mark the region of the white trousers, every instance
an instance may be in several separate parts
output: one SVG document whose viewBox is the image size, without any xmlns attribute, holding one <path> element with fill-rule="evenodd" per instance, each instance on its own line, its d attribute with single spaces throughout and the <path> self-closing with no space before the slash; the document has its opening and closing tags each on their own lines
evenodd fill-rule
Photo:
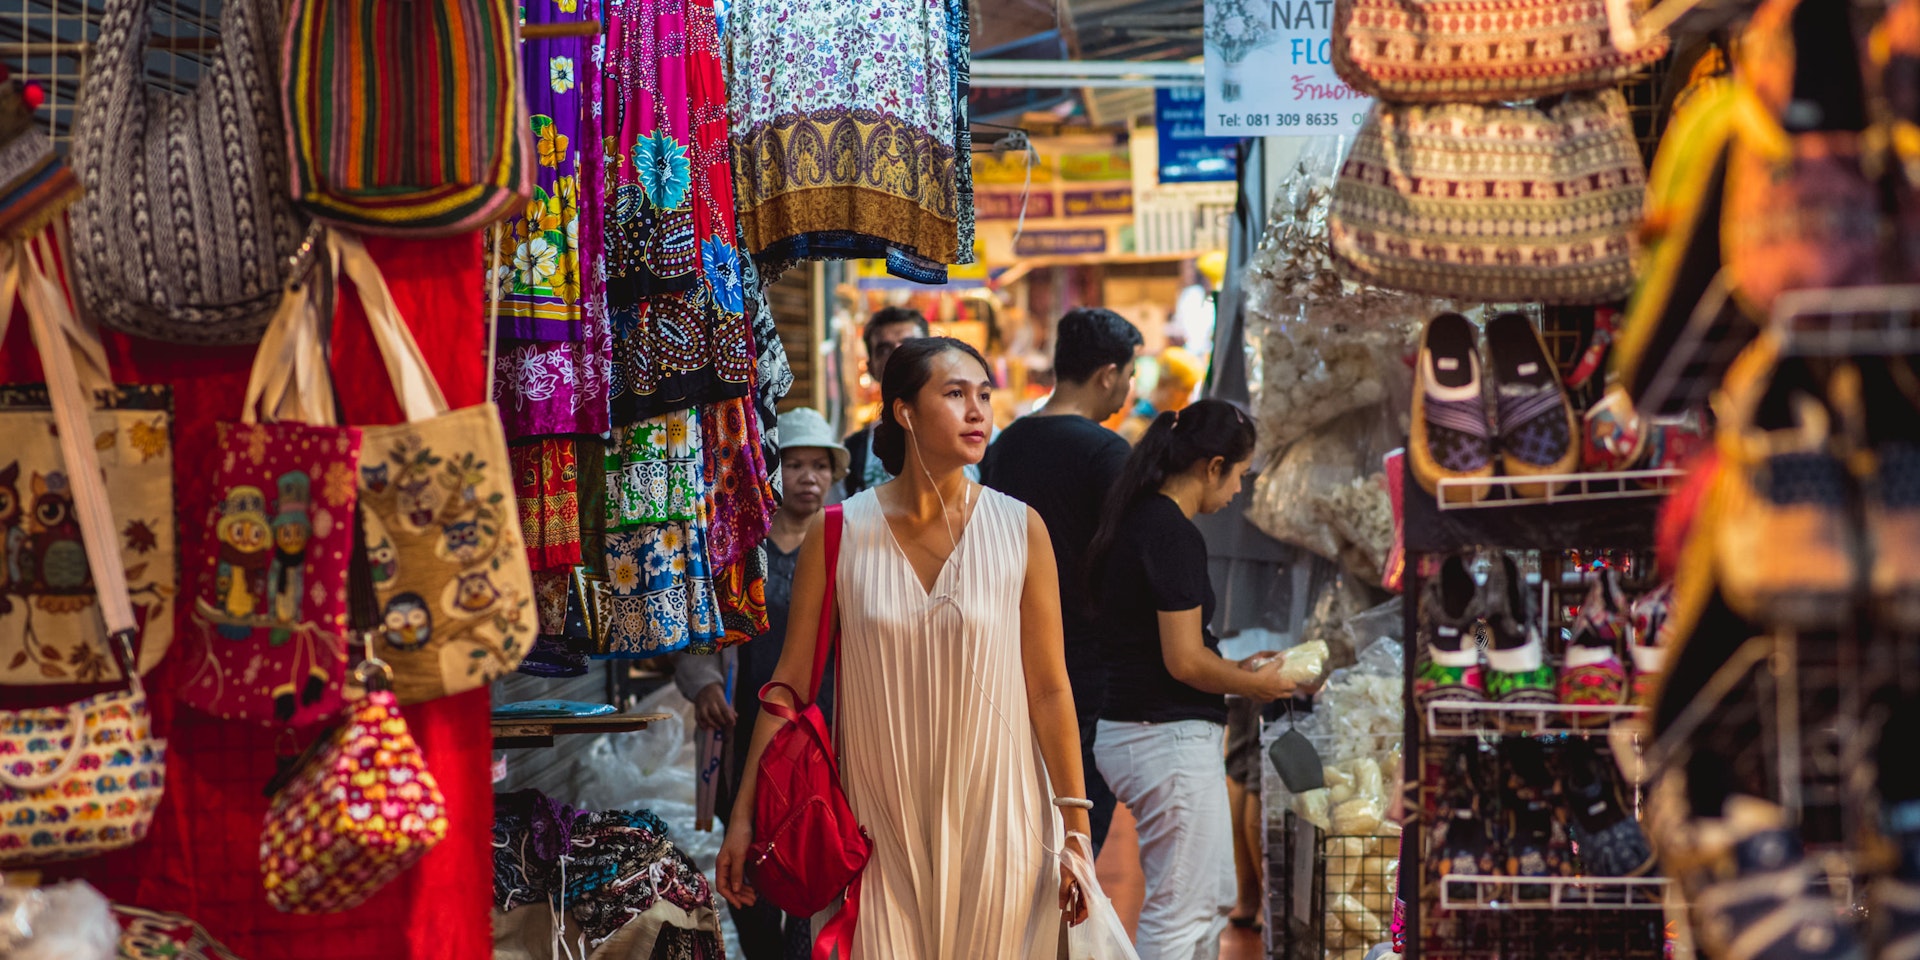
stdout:
<svg viewBox="0 0 1920 960">
<path fill-rule="evenodd" d="M 1120 802 L 1126 805 L 1137 821 L 1145 883 L 1145 897 L 1138 928 L 1137 949 L 1140 960 L 1216 960 L 1220 938 L 1237 899 L 1230 809 L 1223 756 L 1224 726 L 1207 721 L 1193 720 L 1154 724 L 1101 720 L 1095 740 L 1095 761 Z"/>
</svg>

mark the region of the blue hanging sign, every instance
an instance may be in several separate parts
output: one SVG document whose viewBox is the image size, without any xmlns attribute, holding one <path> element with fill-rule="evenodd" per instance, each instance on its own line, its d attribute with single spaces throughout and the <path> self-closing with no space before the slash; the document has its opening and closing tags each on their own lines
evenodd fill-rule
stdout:
<svg viewBox="0 0 1920 960">
<path fill-rule="evenodd" d="M 1206 117 L 1205 91 L 1203 87 L 1163 88 L 1156 90 L 1156 123 L 1158 136 L 1159 180 L 1163 183 L 1229 181 L 1236 178 L 1236 151 L 1239 140 L 1234 137 L 1209 137 L 1205 135 Z"/>
</svg>

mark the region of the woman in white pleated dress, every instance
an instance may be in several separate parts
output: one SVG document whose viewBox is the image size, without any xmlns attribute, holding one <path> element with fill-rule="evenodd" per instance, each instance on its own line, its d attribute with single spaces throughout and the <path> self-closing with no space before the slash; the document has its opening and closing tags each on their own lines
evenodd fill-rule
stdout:
<svg viewBox="0 0 1920 960">
<path fill-rule="evenodd" d="M 897 479 L 848 500 L 836 577 L 839 628 L 835 731 L 847 800 L 875 844 L 862 884 L 852 960 L 1054 960 L 1060 948 L 1062 918 L 1078 924 L 1086 908 L 1061 858 L 1068 835 L 1089 833 L 1077 722 L 1064 661 L 1056 566 L 1044 524 L 1028 506 L 968 481 L 962 469 L 982 459 L 991 429 L 990 372 L 977 351 L 958 340 L 931 338 L 904 343 L 887 363 L 874 450 Z M 809 679 L 824 588 L 824 539 L 817 524 L 807 536 L 794 580 L 790 630 L 775 677 L 801 690 Z M 719 861 L 717 888 L 733 904 L 754 901 L 744 875 L 760 754 L 783 721 L 763 710 Z"/>
</svg>

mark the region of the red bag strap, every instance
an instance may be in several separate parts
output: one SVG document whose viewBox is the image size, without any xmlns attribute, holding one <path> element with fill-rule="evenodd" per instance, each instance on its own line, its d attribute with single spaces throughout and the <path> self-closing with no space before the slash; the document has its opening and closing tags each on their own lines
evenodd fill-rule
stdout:
<svg viewBox="0 0 1920 960">
<path fill-rule="evenodd" d="M 844 511 L 841 505 L 826 507 L 824 519 L 826 581 L 823 597 L 807 703 L 811 704 L 817 700 L 828 660 L 837 642 L 839 632 L 835 627 L 835 615 L 837 568 L 844 523 Z"/>
</svg>

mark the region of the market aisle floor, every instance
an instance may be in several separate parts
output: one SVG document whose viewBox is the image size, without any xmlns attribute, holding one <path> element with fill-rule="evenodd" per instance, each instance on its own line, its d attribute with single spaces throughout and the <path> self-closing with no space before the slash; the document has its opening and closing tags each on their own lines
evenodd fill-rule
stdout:
<svg viewBox="0 0 1920 960">
<path fill-rule="evenodd" d="M 1099 883 L 1114 903 L 1117 913 L 1130 934 L 1136 933 L 1139 914 L 1144 896 L 1144 884 L 1134 820 L 1123 804 L 1117 810 L 1107 839 L 1096 867 Z M 1230 929 L 1222 936 L 1220 960 L 1261 960 L 1264 951 L 1260 932 Z"/>
</svg>

